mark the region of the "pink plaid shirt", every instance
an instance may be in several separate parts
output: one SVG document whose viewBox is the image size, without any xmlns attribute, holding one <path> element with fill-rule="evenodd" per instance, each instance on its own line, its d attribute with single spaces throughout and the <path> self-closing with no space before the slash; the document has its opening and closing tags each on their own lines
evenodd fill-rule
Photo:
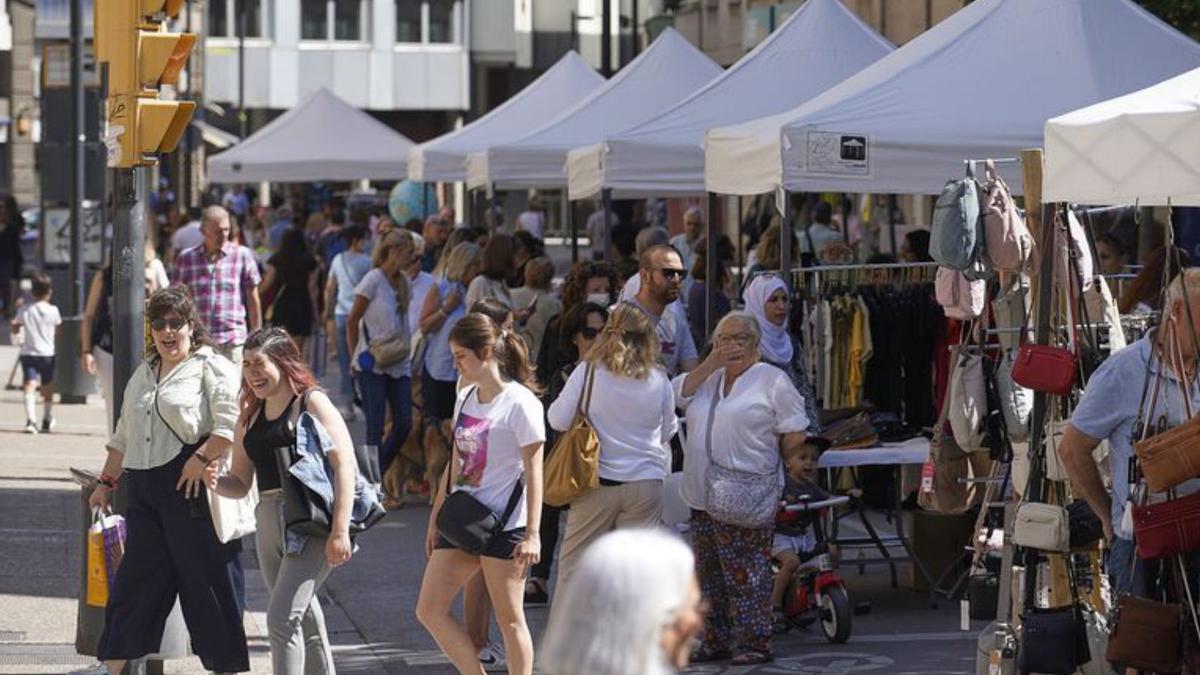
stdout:
<svg viewBox="0 0 1200 675">
<path fill-rule="evenodd" d="M 203 245 L 186 250 L 180 254 L 175 263 L 173 282 L 184 284 L 191 290 L 201 317 L 205 322 L 216 345 L 241 345 L 248 335 L 247 320 L 246 294 L 261 283 L 261 276 L 252 252 L 248 248 L 232 243 L 226 243 L 214 263 L 210 261 Z"/>
</svg>

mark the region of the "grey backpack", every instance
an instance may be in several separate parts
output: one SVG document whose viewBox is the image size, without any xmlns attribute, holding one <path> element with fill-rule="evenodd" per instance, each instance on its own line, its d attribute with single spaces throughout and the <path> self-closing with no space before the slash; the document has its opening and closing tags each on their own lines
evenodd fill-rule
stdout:
<svg viewBox="0 0 1200 675">
<path fill-rule="evenodd" d="M 970 279 L 986 278 L 988 271 L 984 254 L 985 234 L 981 214 L 980 188 L 973 176 L 961 179 L 947 182 L 937 200 L 933 213 L 929 252 L 932 258 L 941 266 L 963 272 Z"/>
</svg>

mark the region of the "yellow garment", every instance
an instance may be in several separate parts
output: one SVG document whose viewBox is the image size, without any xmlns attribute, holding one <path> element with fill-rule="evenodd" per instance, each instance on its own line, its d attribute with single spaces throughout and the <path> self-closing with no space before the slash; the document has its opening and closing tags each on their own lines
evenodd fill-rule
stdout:
<svg viewBox="0 0 1200 675">
<path fill-rule="evenodd" d="M 862 394 L 864 378 L 863 358 L 864 352 L 864 313 L 860 305 L 856 302 L 852 307 L 853 316 L 850 334 L 848 390 L 848 406 L 853 407 L 859 405 Z"/>
</svg>

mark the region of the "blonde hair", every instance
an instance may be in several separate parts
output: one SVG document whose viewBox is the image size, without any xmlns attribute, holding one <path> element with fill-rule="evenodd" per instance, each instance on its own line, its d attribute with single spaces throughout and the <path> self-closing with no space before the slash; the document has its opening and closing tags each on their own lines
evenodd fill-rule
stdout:
<svg viewBox="0 0 1200 675">
<path fill-rule="evenodd" d="M 602 332 L 583 360 L 602 366 L 615 375 L 644 380 L 655 366 L 659 355 L 659 343 L 652 323 L 644 311 L 629 303 L 621 303 L 612 311 Z"/>
<path fill-rule="evenodd" d="M 463 281 L 468 269 L 480 261 L 482 257 L 482 249 L 476 244 L 469 242 L 463 242 L 454 247 L 445 261 L 444 271 L 446 281 L 459 282 Z"/>
<path fill-rule="evenodd" d="M 407 247 L 411 249 L 415 249 L 415 245 L 410 233 L 407 230 L 397 229 L 389 232 L 384 236 L 375 248 L 372 254 L 372 267 L 379 267 L 386 259 L 391 250 L 395 248 L 402 248 Z"/>
</svg>

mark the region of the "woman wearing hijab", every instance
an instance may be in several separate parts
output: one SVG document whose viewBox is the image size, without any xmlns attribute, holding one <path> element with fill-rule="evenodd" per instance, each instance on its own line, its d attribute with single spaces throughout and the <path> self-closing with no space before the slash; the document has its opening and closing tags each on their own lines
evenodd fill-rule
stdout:
<svg viewBox="0 0 1200 675">
<path fill-rule="evenodd" d="M 817 431 L 819 426 L 812 389 L 802 359 L 803 352 L 796 338 L 789 333 L 787 323 L 790 307 L 790 297 L 786 284 L 777 274 L 765 273 L 753 277 L 744 295 L 746 311 L 750 312 L 758 321 L 762 334 L 759 347 L 762 360 L 785 371 L 803 397 L 806 405 L 806 414 L 812 424 L 811 431 Z"/>
</svg>

